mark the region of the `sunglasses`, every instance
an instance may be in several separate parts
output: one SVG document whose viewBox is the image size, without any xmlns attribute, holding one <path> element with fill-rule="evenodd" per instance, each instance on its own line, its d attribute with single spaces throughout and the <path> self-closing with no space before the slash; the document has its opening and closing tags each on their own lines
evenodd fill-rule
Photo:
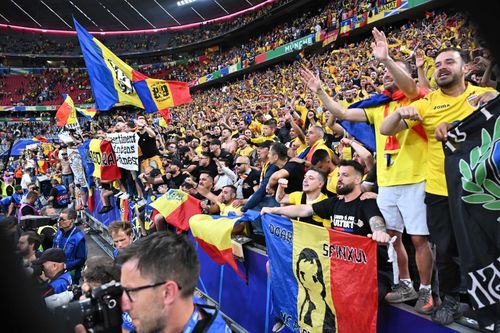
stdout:
<svg viewBox="0 0 500 333">
<path fill-rule="evenodd" d="M 236 166 L 239 166 L 247 164 L 248 163 L 242 163 L 244 162 L 240 163 L 235 163 Z"/>
</svg>

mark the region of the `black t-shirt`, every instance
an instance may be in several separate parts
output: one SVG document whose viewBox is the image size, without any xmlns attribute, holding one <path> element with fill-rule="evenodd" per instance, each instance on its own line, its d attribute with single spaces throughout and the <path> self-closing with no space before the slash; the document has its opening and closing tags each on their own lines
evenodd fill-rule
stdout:
<svg viewBox="0 0 500 333">
<path fill-rule="evenodd" d="M 179 189 L 182 184 L 187 177 L 187 176 L 181 173 L 180 172 L 177 176 L 171 177 L 169 180 L 168 177 L 165 175 L 163 175 L 162 178 L 165 184 L 167 184 L 168 187 L 172 189 Z"/>
<path fill-rule="evenodd" d="M 232 155 L 227 151 L 223 149 L 221 149 L 221 152 L 219 156 L 216 156 L 214 157 L 220 160 L 224 160 L 228 162 L 225 165 L 231 169 L 234 167 L 233 159 L 234 160 Z"/>
<path fill-rule="evenodd" d="M 201 166 L 199 165 L 191 172 L 192 176 L 196 178 L 197 181 L 199 178 L 199 176 L 202 171 L 207 171 L 214 179 L 218 174 L 217 166 L 213 160 L 211 160 L 208 166 Z"/>
<path fill-rule="evenodd" d="M 312 205 L 315 214 L 324 219 L 330 219 L 332 229 L 364 236 L 371 233 L 371 229 L 369 225 L 370 218 L 374 216 L 382 216 L 375 199 L 360 200 L 359 197 L 352 201 L 346 202 L 342 199 L 338 199 L 336 196 Z"/>
<path fill-rule="evenodd" d="M 257 170 L 251 169 L 251 171 L 242 182 L 242 190 L 243 196 L 246 200 L 247 199 L 254 193 L 253 187 L 259 184 L 260 182 L 260 174 Z"/>
<path fill-rule="evenodd" d="M 312 205 L 314 213 L 320 217 L 326 219 L 330 219 L 332 229 L 362 236 L 366 236 L 372 233 L 369 223 L 370 219 L 375 216 L 383 217 L 377 205 L 376 199 L 371 199 L 361 200 L 359 197 L 352 201 L 346 202 L 342 199 L 336 197 L 332 197 Z M 388 272 L 392 271 L 392 267 L 388 260 L 387 247 L 382 245 L 377 247 L 377 253 L 378 269 Z"/>
<path fill-rule="evenodd" d="M 139 137 L 139 139 L 138 144 L 142 152 L 141 159 L 147 159 L 155 156 L 160 155 L 160 153 L 157 147 L 156 142 L 156 138 L 154 137 L 150 137 L 148 133 L 146 132 L 142 134 L 141 133 L 137 133 Z"/>
<path fill-rule="evenodd" d="M 288 178 L 288 185 L 286 189 L 285 188 L 285 193 L 288 194 L 298 191 L 302 191 L 302 185 L 304 178 L 305 172 L 304 165 L 296 162 L 290 162 L 290 161 L 286 163 L 282 169 L 287 170 L 289 174 Z"/>
</svg>

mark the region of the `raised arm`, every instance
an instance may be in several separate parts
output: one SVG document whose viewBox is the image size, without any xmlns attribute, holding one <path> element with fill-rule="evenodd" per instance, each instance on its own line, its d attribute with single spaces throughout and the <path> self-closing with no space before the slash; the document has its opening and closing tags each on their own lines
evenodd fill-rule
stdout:
<svg viewBox="0 0 500 333">
<path fill-rule="evenodd" d="M 376 28 L 373 28 L 372 33 L 374 40 L 371 44 L 373 55 L 384 64 L 392 76 L 394 81 L 401 91 L 411 100 L 415 99 L 419 95 L 419 91 L 416 82 L 412 79 L 410 74 L 397 64 L 388 54 L 388 43 L 385 34 Z"/>
<path fill-rule="evenodd" d="M 312 92 L 316 93 L 327 109 L 337 118 L 343 120 L 357 121 L 359 122 L 363 121 L 363 122 L 367 121 L 366 115 L 363 109 L 354 108 L 348 110 L 338 103 L 333 100 L 326 92 L 321 86 L 321 82 L 318 76 L 314 74 L 307 68 L 303 67 L 300 71 L 301 80 Z"/>
</svg>

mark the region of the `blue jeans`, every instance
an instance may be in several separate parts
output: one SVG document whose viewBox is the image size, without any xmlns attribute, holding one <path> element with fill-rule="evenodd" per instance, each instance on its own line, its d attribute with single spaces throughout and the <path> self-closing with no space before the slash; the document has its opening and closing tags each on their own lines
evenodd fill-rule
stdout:
<svg viewBox="0 0 500 333">
<path fill-rule="evenodd" d="M 68 174 L 70 175 L 62 175 L 62 182 L 65 187 L 69 190 L 71 183 L 72 185 L 74 181 L 74 177 L 73 174 Z"/>
</svg>

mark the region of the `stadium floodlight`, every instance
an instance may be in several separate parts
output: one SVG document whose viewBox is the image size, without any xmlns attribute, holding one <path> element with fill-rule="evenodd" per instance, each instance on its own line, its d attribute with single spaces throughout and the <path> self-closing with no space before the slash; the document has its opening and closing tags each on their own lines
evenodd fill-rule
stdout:
<svg viewBox="0 0 500 333">
<path fill-rule="evenodd" d="M 197 1 L 198 0 L 180 0 L 182 1 L 177 1 L 177 5 L 180 6 L 181 6 L 185 5 L 190 4 Z"/>
</svg>

